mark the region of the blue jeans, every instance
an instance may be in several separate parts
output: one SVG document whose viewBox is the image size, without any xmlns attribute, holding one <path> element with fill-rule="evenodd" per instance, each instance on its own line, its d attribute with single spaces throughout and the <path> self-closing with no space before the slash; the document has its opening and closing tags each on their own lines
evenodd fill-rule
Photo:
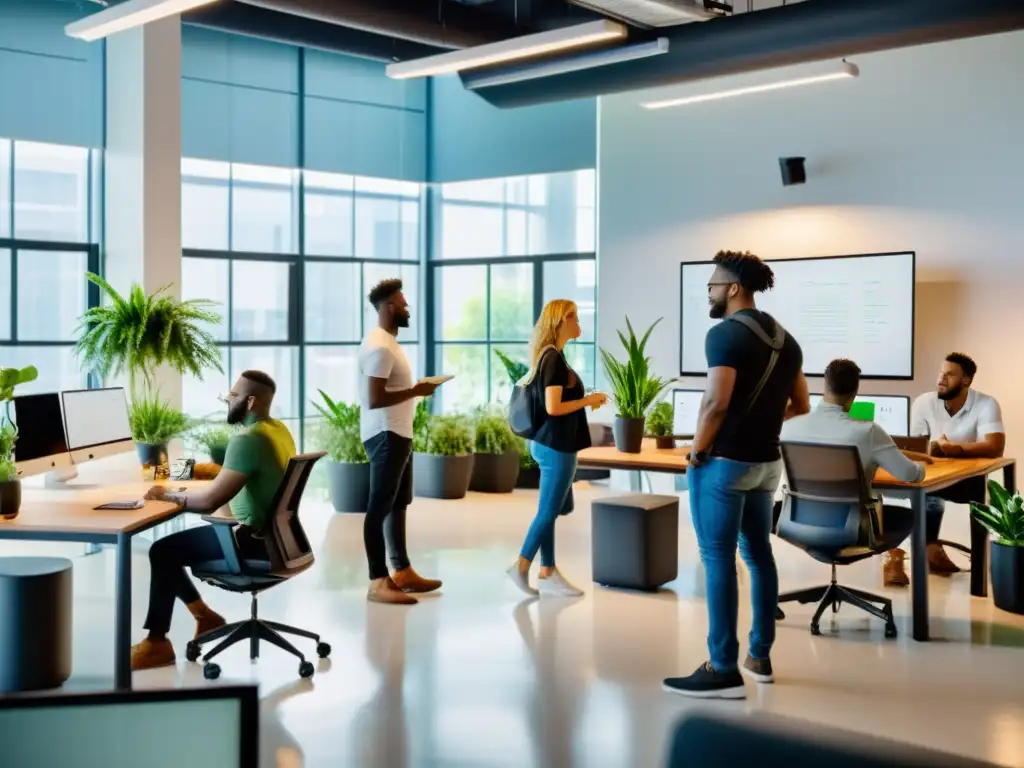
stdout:
<svg viewBox="0 0 1024 768">
<path fill-rule="evenodd" d="M 561 452 L 531 441 L 530 452 L 540 469 L 540 487 L 537 513 L 527 533 L 520 555 L 531 563 L 539 549 L 541 556 L 541 566 L 555 567 L 555 523 L 559 515 L 567 511 L 566 507 L 571 495 L 571 488 L 577 468 L 577 454 Z"/>
<path fill-rule="evenodd" d="M 700 554 L 706 573 L 706 597 L 709 615 L 708 645 L 712 664 L 717 671 L 726 672 L 737 669 L 739 646 L 737 636 L 738 610 L 738 589 L 736 567 L 737 545 L 750 571 L 753 620 L 749 640 L 749 654 L 757 660 L 768 659 L 775 636 L 775 614 L 778 596 L 778 575 L 770 543 L 773 497 L 781 478 L 781 461 L 766 463 L 745 463 L 722 458 L 711 458 L 702 466 L 690 469 L 690 506 Z"/>
<path fill-rule="evenodd" d="M 940 531 L 945 509 L 945 500 L 936 496 L 930 495 L 926 495 L 926 542 L 930 544 L 938 540 L 940 535 Z"/>
</svg>

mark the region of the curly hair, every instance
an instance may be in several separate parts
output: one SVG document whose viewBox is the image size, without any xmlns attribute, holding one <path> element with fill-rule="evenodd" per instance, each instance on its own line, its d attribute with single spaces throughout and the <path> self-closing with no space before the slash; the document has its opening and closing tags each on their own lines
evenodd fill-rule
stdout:
<svg viewBox="0 0 1024 768">
<path fill-rule="evenodd" d="M 829 391 L 833 394 L 840 397 L 847 397 L 856 394 L 859 388 L 861 370 L 856 363 L 849 359 L 841 358 L 830 362 L 824 371 L 824 379 Z"/>
<path fill-rule="evenodd" d="M 735 276 L 742 287 L 752 293 L 760 293 L 774 288 L 774 274 L 770 267 L 758 257 L 748 251 L 743 252 L 733 251 L 719 251 L 714 258 L 714 263 Z"/>
<path fill-rule="evenodd" d="M 945 361 L 958 365 L 966 376 L 973 379 L 977 371 L 977 365 L 971 357 L 963 353 L 957 352 L 952 352 L 946 356 Z"/>
<path fill-rule="evenodd" d="M 390 299 L 403 288 L 403 283 L 401 279 L 394 278 L 383 280 L 370 290 L 368 295 L 368 299 L 370 303 L 375 309 L 379 309 L 382 303 Z"/>
</svg>

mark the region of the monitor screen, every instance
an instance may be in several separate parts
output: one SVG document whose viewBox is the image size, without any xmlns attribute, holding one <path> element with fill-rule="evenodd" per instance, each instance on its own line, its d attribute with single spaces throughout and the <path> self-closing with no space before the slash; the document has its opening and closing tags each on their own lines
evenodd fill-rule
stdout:
<svg viewBox="0 0 1024 768">
<path fill-rule="evenodd" d="M 68 448 L 61 411 L 60 397 L 58 393 L 40 394 L 14 397 L 14 407 L 15 421 L 19 429 L 18 439 L 15 443 L 15 462 L 20 463 L 68 453 Z"/>
<path fill-rule="evenodd" d="M 821 376 L 830 360 L 842 357 L 852 359 L 861 367 L 863 377 L 890 378 L 912 378 L 913 357 L 915 253 L 902 253 L 803 259 L 769 260 L 774 277 L 774 288 L 757 296 L 758 307 L 775 317 L 799 343 L 803 352 L 803 369 L 806 374 Z M 706 374 L 705 336 L 716 321 L 710 318 L 707 286 L 715 266 L 710 262 L 694 262 L 681 264 L 680 369 L 683 375 Z"/>
<path fill-rule="evenodd" d="M 68 444 L 71 451 L 125 441 L 132 441 L 128 417 L 128 408 L 124 388 L 110 388 L 106 389 L 67 391 L 62 394 Z"/>
<path fill-rule="evenodd" d="M 703 395 L 703 390 L 682 389 L 674 389 L 673 394 L 673 407 L 674 411 L 673 426 L 673 433 L 677 435 L 691 435 L 695 434 L 701 402 Z"/>
<path fill-rule="evenodd" d="M 909 423 L 910 401 L 908 396 L 868 395 L 859 395 L 854 401 L 860 403 L 871 403 L 875 405 L 874 419 L 889 435 L 903 437 L 909 435 Z M 822 395 L 812 394 L 810 397 L 812 410 L 822 401 Z"/>
</svg>

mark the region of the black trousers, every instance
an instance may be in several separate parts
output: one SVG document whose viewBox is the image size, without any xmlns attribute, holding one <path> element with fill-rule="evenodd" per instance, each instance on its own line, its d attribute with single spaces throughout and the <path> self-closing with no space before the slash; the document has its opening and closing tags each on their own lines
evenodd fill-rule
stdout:
<svg viewBox="0 0 1024 768">
<path fill-rule="evenodd" d="M 364 446 L 370 461 L 370 491 L 368 507 L 364 522 L 364 542 L 368 562 L 370 579 L 379 579 L 389 576 L 386 555 L 390 552 L 391 565 L 396 572 L 410 566 L 406 546 L 406 510 L 412 499 L 412 440 L 386 430 L 364 442 Z"/>
<path fill-rule="evenodd" d="M 170 627 L 175 597 L 187 605 L 201 599 L 198 591 L 185 571 L 185 567 L 223 559 L 223 552 L 217 535 L 212 526 L 204 526 L 176 533 L 157 540 L 152 545 L 149 552 L 151 572 L 149 607 L 144 627 L 152 632 L 165 634 Z M 239 557 L 246 559 L 267 559 L 268 555 L 264 540 L 255 538 L 242 525 L 234 528 Z"/>
</svg>

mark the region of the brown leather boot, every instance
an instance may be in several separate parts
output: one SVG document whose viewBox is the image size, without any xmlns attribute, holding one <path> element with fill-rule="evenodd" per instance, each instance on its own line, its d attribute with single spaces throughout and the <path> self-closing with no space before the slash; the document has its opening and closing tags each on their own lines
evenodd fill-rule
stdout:
<svg viewBox="0 0 1024 768">
<path fill-rule="evenodd" d="M 417 599 L 407 594 L 399 588 L 390 577 L 372 581 L 368 590 L 367 599 L 372 602 L 401 605 L 413 605 L 417 603 Z"/>
<path fill-rule="evenodd" d="M 425 593 L 432 592 L 440 588 L 442 584 L 441 580 L 423 578 L 410 566 L 393 574 L 392 579 L 396 586 L 403 591 L 411 593 Z"/>
<path fill-rule="evenodd" d="M 166 638 L 156 639 L 147 638 L 132 647 L 131 652 L 131 671 L 138 671 L 173 665 L 177 662 L 172 642 Z"/>
<path fill-rule="evenodd" d="M 942 545 L 936 542 L 932 542 L 927 545 L 927 555 L 929 568 L 931 573 L 939 575 L 949 575 L 960 572 L 960 568 L 952 562 L 946 553 Z"/>
<path fill-rule="evenodd" d="M 903 587 L 908 586 L 910 582 L 904 566 L 905 554 L 904 550 L 897 548 L 888 552 L 886 561 L 883 567 L 883 584 L 887 587 Z"/>
<path fill-rule="evenodd" d="M 218 628 L 226 624 L 226 620 L 207 606 L 204 601 L 200 600 L 186 605 L 188 609 L 196 621 L 196 631 L 194 637 L 197 638 L 207 632 Z"/>
</svg>

